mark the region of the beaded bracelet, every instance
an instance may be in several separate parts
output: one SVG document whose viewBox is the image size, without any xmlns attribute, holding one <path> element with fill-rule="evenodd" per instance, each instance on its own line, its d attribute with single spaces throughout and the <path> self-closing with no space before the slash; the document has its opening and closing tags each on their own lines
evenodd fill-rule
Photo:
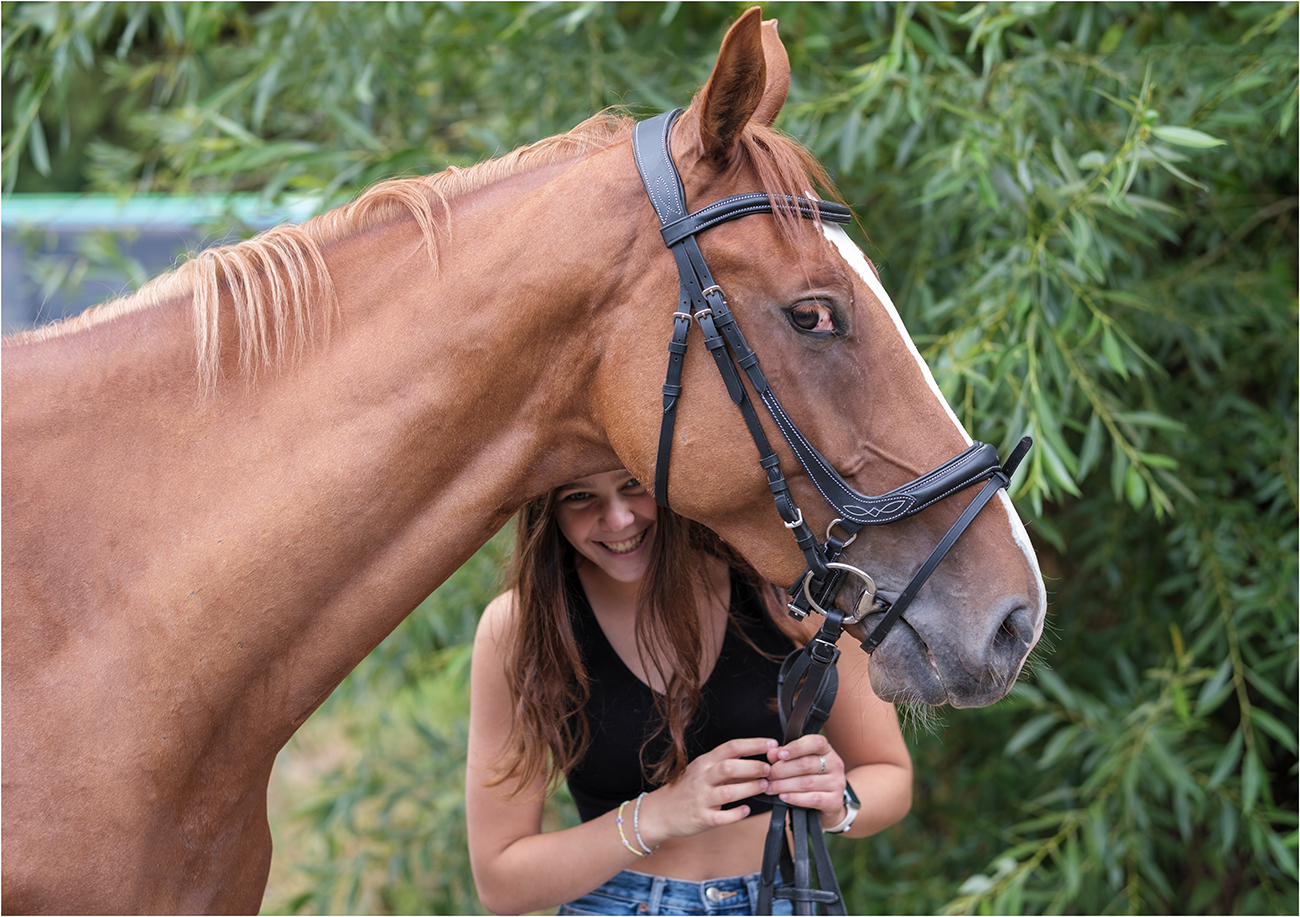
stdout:
<svg viewBox="0 0 1300 917">
<path fill-rule="evenodd" d="M 659 848 L 659 844 L 652 850 L 645 844 L 639 832 L 639 812 L 642 801 L 647 794 L 644 790 L 637 798 L 634 810 L 633 822 L 635 838 L 646 856 L 653 855 Z"/>
<path fill-rule="evenodd" d="M 624 822 L 623 815 L 623 810 L 631 800 L 626 800 L 619 806 L 616 818 L 619 836 L 623 846 L 640 858 L 648 855 L 633 847 L 626 837 L 623 827 Z"/>
</svg>

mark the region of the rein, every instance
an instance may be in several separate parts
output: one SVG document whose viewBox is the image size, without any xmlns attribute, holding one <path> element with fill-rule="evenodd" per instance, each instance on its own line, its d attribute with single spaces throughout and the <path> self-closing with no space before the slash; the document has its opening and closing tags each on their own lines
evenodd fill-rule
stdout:
<svg viewBox="0 0 1300 917">
<path fill-rule="evenodd" d="M 680 109 L 637 123 L 632 140 L 635 162 L 679 272 L 680 290 L 670 343 L 654 489 L 657 504 L 668 508 L 668 475 L 683 366 L 692 319 L 698 324 L 732 400 L 740 410 L 756 446 L 777 510 L 805 557 L 808 567 L 788 589 L 790 615 L 801 620 L 814 610 L 825 617 L 816 637 L 786 658 L 779 677 L 778 696 L 786 743 L 822 728 L 838 688 L 835 664 L 840 652 L 836 645 L 845 624 L 861 623 L 869 613 L 884 612 L 861 645 L 868 654 L 878 647 L 940 562 L 995 492 L 1005 487 L 1033 441 L 1025 436 L 1002 465 L 993 446 L 975 442 L 959 455 L 905 485 L 875 497 L 856 491 L 808 441 L 774 395 L 704 259 L 694 236 L 721 223 L 757 213 L 773 213 L 774 201 L 765 193 L 747 193 L 719 200 L 689 213 L 683 185 L 670 152 L 669 138 Z M 829 913 L 846 914 L 817 814 L 770 797 L 773 807 L 761 872 L 759 912 L 770 914 L 773 897 L 790 899 L 795 914 L 812 914 L 815 904 L 825 904 Z M 878 595 L 871 575 L 837 559 L 864 526 L 888 524 L 911 516 L 946 497 L 980 482 L 986 482 L 892 604 Z M 795 501 L 739 371 L 743 373 L 805 472 L 838 517 L 828 527 L 825 544 L 819 542 Z M 779 204 L 805 219 L 840 224 L 851 222 L 851 211 L 845 205 L 786 195 Z M 849 575 L 861 579 L 866 587 L 851 617 L 833 606 Z M 792 858 L 784 838 L 788 813 L 795 847 Z M 774 888 L 778 865 L 788 887 Z M 819 888 L 812 883 L 812 862 L 815 858 Z"/>
</svg>

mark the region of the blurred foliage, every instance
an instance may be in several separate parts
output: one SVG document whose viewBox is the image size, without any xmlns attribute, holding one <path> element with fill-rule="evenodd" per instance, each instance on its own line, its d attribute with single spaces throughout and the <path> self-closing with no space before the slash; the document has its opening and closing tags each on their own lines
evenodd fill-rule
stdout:
<svg viewBox="0 0 1300 917">
<path fill-rule="evenodd" d="M 58 290 L 70 299 L 78 295 L 83 286 L 102 289 L 111 295 L 120 289 L 120 277 L 127 277 L 129 289 L 137 289 L 149 279 L 149 273 L 138 260 L 125 251 L 138 235 L 138 231 L 98 229 L 74 236 L 69 252 L 59 252 L 59 235 L 45 227 L 24 226 L 15 232 L 14 241 L 22 245 L 24 264 L 32 279 L 38 286 L 40 302 L 48 302 Z M 50 319 L 64 318 L 63 314 L 53 314 Z"/>
<path fill-rule="evenodd" d="M 794 86 L 780 126 L 815 150 L 872 235 L 865 243 L 955 408 L 977 438 L 1005 446 L 1027 430 L 1038 442 L 1016 484 L 1054 591 L 1047 647 L 1008 701 L 987 710 L 948 712 L 944 728 L 913 736 L 917 801 L 904 826 L 863 842 L 836 842 L 835 854 L 852 913 L 1297 913 L 1297 8 L 1295 4 L 768 4 L 791 52 Z M 710 70 L 720 36 L 743 4 L 566 4 L 4 3 L 3 7 L 3 189 L 13 191 L 311 194 L 329 208 L 376 179 L 467 164 L 564 129 L 610 103 L 646 113 L 685 103 Z M 309 891 L 266 906 L 294 911 L 465 912 L 477 909 L 463 845 L 464 670 L 475 617 L 496 587 L 503 549 L 496 540 L 404 623 L 321 709 L 363 754 L 328 773 L 296 814 L 315 834 L 302 850 L 277 850 L 307 873 Z"/>
</svg>

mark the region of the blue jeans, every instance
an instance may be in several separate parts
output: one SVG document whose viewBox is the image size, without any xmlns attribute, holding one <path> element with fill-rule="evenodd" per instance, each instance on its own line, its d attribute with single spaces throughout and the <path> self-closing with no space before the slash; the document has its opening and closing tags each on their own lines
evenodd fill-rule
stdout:
<svg viewBox="0 0 1300 917">
<path fill-rule="evenodd" d="M 649 875 L 625 869 L 592 892 L 560 907 L 556 915 L 751 915 L 756 912 L 759 888 L 759 874 L 694 882 Z M 773 915 L 789 915 L 793 912 L 789 900 L 774 899 Z M 776 886 L 781 887 L 782 883 L 778 872 Z"/>
</svg>

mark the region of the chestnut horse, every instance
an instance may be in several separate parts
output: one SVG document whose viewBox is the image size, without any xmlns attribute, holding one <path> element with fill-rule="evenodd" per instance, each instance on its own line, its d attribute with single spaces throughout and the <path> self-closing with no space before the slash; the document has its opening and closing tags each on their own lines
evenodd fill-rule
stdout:
<svg viewBox="0 0 1300 917">
<path fill-rule="evenodd" d="M 195 259 L 128 298 L 5 343 L 3 351 L 3 907 L 10 912 L 257 911 L 272 856 L 265 795 L 276 752 L 358 661 L 533 496 L 574 478 L 623 466 L 653 481 L 665 359 L 678 276 L 633 161 L 628 121 L 604 114 L 571 131 L 471 169 L 377 185 L 346 207 Z M 872 268 L 841 230 L 789 215 L 735 220 L 700 237 L 705 256 L 790 415 L 856 489 L 879 494 L 947 460 L 970 443 L 918 355 Z M 1006 693 L 1041 630 L 1046 593 L 1025 531 L 1004 492 L 979 516 L 872 659 L 871 682 L 881 697 L 966 706 L 990 703 Z M 774 27 L 753 9 L 727 33 L 713 75 L 673 130 L 670 144 L 692 208 L 739 192 L 808 195 L 823 173 L 808 153 L 770 129 L 788 90 L 789 64 Z M 669 490 L 675 509 L 714 528 L 774 582 L 793 582 L 804 562 L 777 515 L 747 432 L 702 346 L 687 354 Z M 883 595 L 896 594 L 969 500 L 964 494 L 886 528 L 868 529 L 842 556 L 874 573 Z M 829 512 L 771 427 L 793 490 L 819 532 L 831 523 Z"/>
</svg>

